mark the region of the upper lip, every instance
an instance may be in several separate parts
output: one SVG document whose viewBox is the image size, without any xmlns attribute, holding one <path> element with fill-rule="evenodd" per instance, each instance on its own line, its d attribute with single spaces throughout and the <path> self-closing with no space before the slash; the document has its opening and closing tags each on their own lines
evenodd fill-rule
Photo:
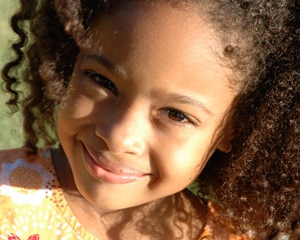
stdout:
<svg viewBox="0 0 300 240">
<path fill-rule="evenodd" d="M 111 172 L 116 174 L 143 175 L 152 175 L 152 173 L 145 171 L 141 171 L 131 167 L 127 166 L 115 161 L 112 161 L 104 156 L 104 155 L 94 149 L 90 147 L 85 145 L 82 143 L 84 149 L 92 158 L 95 162 L 103 168 Z"/>
</svg>

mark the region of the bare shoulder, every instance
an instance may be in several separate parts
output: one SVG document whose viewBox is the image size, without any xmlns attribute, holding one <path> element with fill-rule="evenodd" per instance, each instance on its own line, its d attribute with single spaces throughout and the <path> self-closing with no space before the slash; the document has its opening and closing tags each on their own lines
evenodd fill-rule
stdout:
<svg viewBox="0 0 300 240">
<path fill-rule="evenodd" d="M 37 163 L 43 165 L 47 165 L 45 166 L 51 165 L 51 161 L 49 161 L 51 158 L 51 153 L 50 149 L 46 147 L 38 149 L 37 152 L 33 152 L 30 148 L 25 147 L 21 147 L 21 148 L 10 149 L 0 150 L 0 169 L 3 164 L 8 163 L 14 163 L 18 161 L 24 161 L 28 163 Z"/>
</svg>

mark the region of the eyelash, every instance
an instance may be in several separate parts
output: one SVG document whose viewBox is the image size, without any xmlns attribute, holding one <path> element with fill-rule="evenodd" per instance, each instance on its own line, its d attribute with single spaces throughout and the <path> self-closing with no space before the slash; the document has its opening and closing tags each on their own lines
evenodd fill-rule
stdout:
<svg viewBox="0 0 300 240">
<path fill-rule="evenodd" d="M 187 115 L 180 111 L 172 108 L 167 108 L 163 110 L 165 115 L 167 115 L 167 116 L 171 122 L 172 121 L 174 124 L 178 125 L 189 124 L 196 125 L 195 122 L 190 119 Z M 172 114 L 174 115 L 171 115 Z"/>
<path fill-rule="evenodd" d="M 97 84 L 105 88 L 111 92 L 116 96 L 118 95 L 118 91 L 114 83 L 110 80 L 104 76 L 98 73 L 93 72 L 89 71 L 85 71 L 84 74 L 87 76 Z"/>
</svg>

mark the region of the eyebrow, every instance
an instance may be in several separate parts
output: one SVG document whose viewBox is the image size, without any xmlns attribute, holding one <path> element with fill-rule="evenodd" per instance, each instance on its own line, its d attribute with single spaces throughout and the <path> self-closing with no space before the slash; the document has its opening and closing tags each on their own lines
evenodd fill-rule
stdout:
<svg viewBox="0 0 300 240">
<path fill-rule="evenodd" d="M 201 111 L 211 116 L 214 116 L 214 114 L 206 107 L 204 103 L 189 96 L 178 93 L 170 93 L 166 91 L 162 90 L 155 90 L 154 92 L 153 90 L 153 95 L 162 95 L 170 101 L 174 101 L 178 103 L 191 105 L 197 108 Z"/>
<path fill-rule="evenodd" d="M 83 59 L 87 59 L 90 60 L 95 61 L 101 65 L 102 65 L 110 70 L 115 72 L 122 76 L 126 76 L 126 75 L 125 71 L 121 67 L 114 64 L 103 56 L 95 54 L 88 54 L 83 56 Z"/>
</svg>

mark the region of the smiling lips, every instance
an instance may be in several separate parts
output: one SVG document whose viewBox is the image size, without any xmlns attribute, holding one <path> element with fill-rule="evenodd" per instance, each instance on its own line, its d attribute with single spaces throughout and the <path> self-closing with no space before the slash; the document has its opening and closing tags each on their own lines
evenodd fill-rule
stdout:
<svg viewBox="0 0 300 240">
<path fill-rule="evenodd" d="M 110 183 L 117 184 L 121 184 L 133 182 L 140 180 L 145 177 L 151 175 L 139 171 L 129 167 L 127 167 L 109 160 L 103 156 L 92 152 L 94 150 L 89 150 L 82 144 L 85 159 L 88 167 L 96 178 L 104 181 Z M 96 154 L 98 157 L 94 157 Z"/>
</svg>

